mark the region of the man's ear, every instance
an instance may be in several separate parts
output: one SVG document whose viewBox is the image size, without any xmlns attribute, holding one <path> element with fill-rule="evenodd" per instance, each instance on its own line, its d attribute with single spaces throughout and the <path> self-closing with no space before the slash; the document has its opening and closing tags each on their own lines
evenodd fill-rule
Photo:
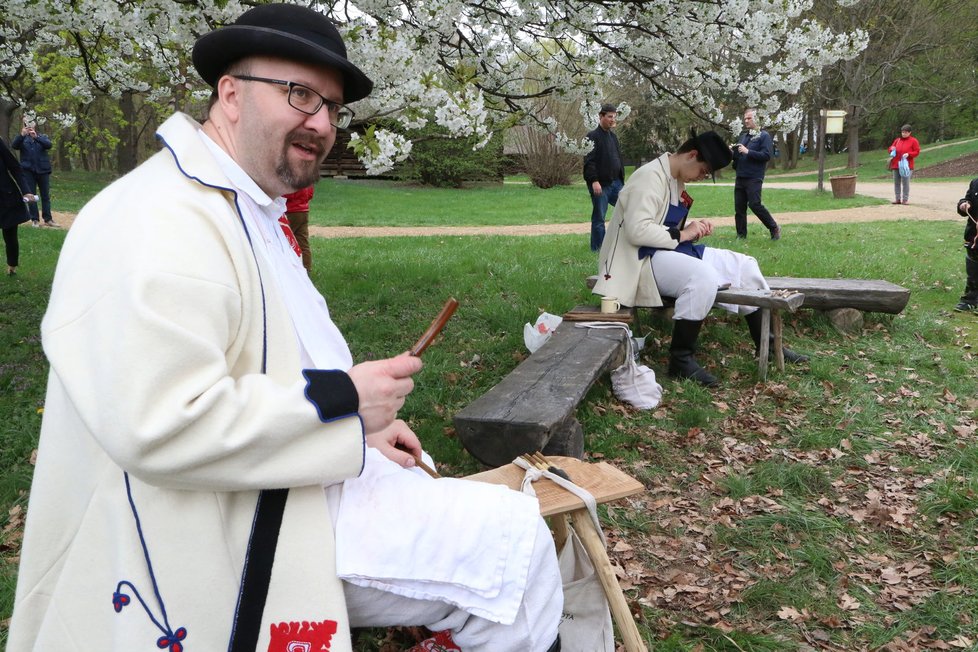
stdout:
<svg viewBox="0 0 978 652">
<path fill-rule="evenodd" d="M 241 94 L 242 84 L 236 79 L 229 75 L 224 75 L 218 80 L 216 88 L 219 103 L 223 112 L 231 122 L 236 122 L 240 115 L 240 107 L 242 99 Z"/>
</svg>

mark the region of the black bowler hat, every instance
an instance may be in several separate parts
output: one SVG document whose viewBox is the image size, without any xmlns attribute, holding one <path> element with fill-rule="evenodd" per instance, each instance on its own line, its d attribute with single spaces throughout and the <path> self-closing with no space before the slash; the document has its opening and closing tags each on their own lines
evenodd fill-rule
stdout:
<svg viewBox="0 0 978 652">
<path fill-rule="evenodd" d="M 250 9 L 240 16 L 234 23 L 203 35 L 195 43 L 192 54 L 193 64 L 203 80 L 213 87 L 230 64 L 245 57 L 260 55 L 279 57 L 303 63 L 323 65 L 337 70 L 344 75 L 344 102 L 350 103 L 364 98 L 372 91 L 373 83 L 367 76 L 347 59 L 346 47 L 335 25 L 323 15 L 306 7 L 292 4 L 267 4 Z"/>
<path fill-rule="evenodd" d="M 708 131 L 698 135 L 692 134 L 696 144 L 695 148 L 698 152 L 700 157 L 711 166 L 711 172 L 715 172 L 725 167 L 731 163 L 732 159 L 731 147 L 714 131 Z"/>
</svg>

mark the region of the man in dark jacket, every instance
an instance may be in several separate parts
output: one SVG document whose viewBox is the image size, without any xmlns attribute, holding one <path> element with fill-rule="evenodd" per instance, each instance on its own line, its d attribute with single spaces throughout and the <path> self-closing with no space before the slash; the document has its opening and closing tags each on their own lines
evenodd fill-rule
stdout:
<svg viewBox="0 0 978 652">
<path fill-rule="evenodd" d="M 735 225 L 738 238 L 747 238 L 746 213 L 748 206 L 770 232 L 772 240 L 779 240 L 781 236 L 781 229 L 769 211 L 761 202 L 762 187 L 767 163 L 773 154 L 773 140 L 768 132 L 758 127 L 755 109 L 747 109 L 743 116 L 744 130 L 736 144 L 732 146 L 733 159 L 736 170 L 735 189 Z"/>
<path fill-rule="evenodd" d="M 978 179 L 974 179 L 970 184 L 967 194 L 957 203 L 957 212 L 967 218 L 964 233 L 966 284 L 964 293 L 955 307 L 956 312 L 973 312 L 978 311 Z"/>
<path fill-rule="evenodd" d="M 40 217 L 43 216 L 45 226 L 57 228 L 58 226 L 53 220 L 50 199 L 50 178 L 52 167 L 47 151 L 53 146 L 49 136 L 37 133 L 35 122 L 26 120 L 19 136 L 15 138 L 11 144 L 12 148 L 20 151 L 20 163 L 31 189 L 31 194 L 39 194 L 41 202 L 41 214 L 39 215 L 37 204 L 33 203 L 29 204 L 32 222 L 34 227 L 38 227 L 40 223 Z"/>
<path fill-rule="evenodd" d="M 25 204 L 36 199 L 29 191 L 27 181 L 17 160 L 4 141 L 0 138 L 0 228 L 4 242 L 8 276 L 14 276 L 19 262 L 19 251 L 18 228 L 19 224 L 26 222 L 29 214 Z"/>
<path fill-rule="evenodd" d="M 590 246 L 592 251 L 599 251 L 605 235 L 605 215 L 609 204 L 616 205 L 618 194 L 624 184 L 624 169 L 618 139 L 611 129 L 616 125 L 617 107 L 612 104 L 603 104 L 599 113 L 599 126 L 586 135 L 594 144 L 593 149 L 585 156 L 583 174 L 592 203 L 591 230 Z"/>
</svg>

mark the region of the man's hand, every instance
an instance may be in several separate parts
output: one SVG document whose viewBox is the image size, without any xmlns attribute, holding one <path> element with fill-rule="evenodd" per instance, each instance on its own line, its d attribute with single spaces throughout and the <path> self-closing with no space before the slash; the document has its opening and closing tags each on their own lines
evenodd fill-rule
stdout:
<svg viewBox="0 0 978 652">
<path fill-rule="evenodd" d="M 699 220 L 688 223 L 680 232 L 680 242 L 684 242 L 689 241 L 694 242 L 704 237 L 711 235 L 713 231 L 713 227 L 712 223 L 706 220 Z"/>
<path fill-rule="evenodd" d="M 406 395 L 412 391 L 414 383 L 411 377 L 422 368 L 422 361 L 406 352 L 394 358 L 357 364 L 347 372 L 355 386 L 359 397 L 359 414 L 363 422 L 365 434 L 370 434 L 381 431 L 393 422 L 399 409 L 403 406 Z"/>
<path fill-rule="evenodd" d="M 742 155 L 746 154 L 750 151 L 749 150 L 744 144 L 738 144 L 736 147 L 737 151 Z"/>
<path fill-rule="evenodd" d="M 599 196 L 603 194 L 603 189 L 599 181 L 594 181 L 592 184 L 592 192 L 595 196 Z"/>
<path fill-rule="evenodd" d="M 389 459 L 403 467 L 407 468 L 415 466 L 414 456 L 421 456 L 422 449 L 419 439 L 403 420 L 396 419 L 387 427 L 366 437 L 367 445 L 376 449 Z"/>
</svg>

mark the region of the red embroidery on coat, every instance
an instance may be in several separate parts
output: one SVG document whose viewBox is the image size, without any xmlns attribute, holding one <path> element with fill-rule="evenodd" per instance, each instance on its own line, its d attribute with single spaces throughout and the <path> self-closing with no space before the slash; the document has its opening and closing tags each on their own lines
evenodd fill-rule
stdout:
<svg viewBox="0 0 978 652">
<path fill-rule="evenodd" d="M 337 621 L 325 620 L 318 622 L 284 622 L 271 625 L 271 638 L 267 652 L 329 652 L 332 636 L 337 632 Z"/>
<path fill-rule="evenodd" d="M 302 253 L 299 244 L 292 231 L 286 216 L 282 215 L 278 221 L 290 245 L 297 256 L 301 257 Z"/>
</svg>

